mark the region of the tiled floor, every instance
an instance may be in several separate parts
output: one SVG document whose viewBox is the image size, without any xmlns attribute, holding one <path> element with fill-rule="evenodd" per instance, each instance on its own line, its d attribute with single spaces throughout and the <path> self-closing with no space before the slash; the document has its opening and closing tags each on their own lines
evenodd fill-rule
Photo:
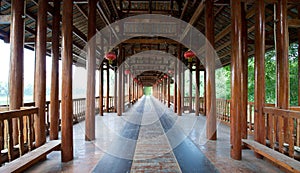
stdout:
<svg viewBox="0 0 300 173">
<path fill-rule="evenodd" d="M 251 150 L 243 150 L 243 158 L 240 162 L 230 159 L 229 128 L 225 125 L 219 123 L 218 130 L 218 141 L 205 141 L 205 117 L 201 116 L 197 117 L 192 114 L 183 114 L 183 116 L 176 116 L 171 110 L 161 105 L 161 111 L 155 112 L 156 108 L 150 102 L 150 98 L 146 99 L 141 122 L 137 122 L 132 116 L 141 113 L 139 109 L 141 102 L 139 102 L 130 110 L 120 117 L 113 113 L 106 114 L 102 117 L 96 115 L 96 140 L 91 142 L 84 141 L 84 132 L 85 126 L 84 122 L 74 125 L 73 129 L 74 135 L 74 160 L 67 163 L 61 163 L 61 156 L 59 151 L 53 152 L 47 156 L 47 160 L 39 163 L 27 171 L 30 172 L 92 172 L 101 159 L 106 155 L 111 154 L 115 157 L 127 157 L 119 153 L 131 152 L 126 149 L 125 144 L 120 146 L 114 144 L 117 139 L 122 138 L 121 132 L 127 122 L 140 124 L 139 133 L 137 140 L 125 140 L 125 143 L 131 143 L 135 145 L 135 150 L 130 172 L 182 172 L 181 167 L 178 163 L 173 150 L 177 145 L 174 146 L 174 141 L 170 145 L 170 135 L 166 134 L 159 119 L 161 118 L 161 112 L 166 114 L 175 121 L 174 127 L 181 130 L 183 135 L 174 137 L 177 141 L 178 145 L 185 139 L 193 140 L 193 142 L 215 167 L 220 172 L 265 172 L 269 173 L 281 171 L 265 160 L 256 159 Z M 157 100 L 151 99 L 157 105 Z M 101 170 L 97 169 L 98 172 L 106 172 Z"/>
</svg>

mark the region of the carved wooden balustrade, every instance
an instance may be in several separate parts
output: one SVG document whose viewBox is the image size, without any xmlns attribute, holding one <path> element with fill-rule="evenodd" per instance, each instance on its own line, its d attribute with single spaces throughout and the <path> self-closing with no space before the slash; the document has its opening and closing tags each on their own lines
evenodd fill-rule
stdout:
<svg viewBox="0 0 300 173">
<path fill-rule="evenodd" d="M 265 116 L 265 123 L 266 132 L 265 137 L 266 145 L 271 148 L 287 155 L 300 161 L 299 153 L 300 154 L 299 146 L 300 142 L 300 135 L 299 137 L 300 129 L 300 111 L 282 109 L 271 107 L 264 107 L 263 111 Z"/>
<path fill-rule="evenodd" d="M 0 111 L 0 149 L 1 151 L 0 164 L 14 159 L 25 154 L 25 153 L 34 149 L 34 115 L 38 113 L 38 108 L 32 107 L 23 107 L 19 110 L 9 110 L 6 108 L 1 108 Z M 18 141 L 13 141 L 13 121 L 17 121 Z"/>
</svg>

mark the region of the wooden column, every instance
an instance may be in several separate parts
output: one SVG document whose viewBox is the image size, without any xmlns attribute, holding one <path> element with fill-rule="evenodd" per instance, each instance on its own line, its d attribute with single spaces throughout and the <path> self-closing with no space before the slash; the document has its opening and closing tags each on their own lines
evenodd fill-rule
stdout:
<svg viewBox="0 0 300 173">
<path fill-rule="evenodd" d="M 109 83 L 110 79 L 108 78 L 110 78 L 109 69 L 109 65 L 107 62 L 107 71 L 106 86 L 107 90 L 106 91 L 106 111 L 109 112 L 109 102 L 110 98 L 109 100 L 110 95 L 109 97 L 110 86 L 109 88 L 110 84 Z"/>
<path fill-rule="evenodd" d="M 100 65 L 99 74 L 99 115 L 102 116 L 103 116 L 103 98 L 104 100 L 103 93 L 103 85 L 104 81 L 103 79 L 104 71 L 103 69 L 104 63 L 103 61 Z"/>
<path fill-rule="evenodd" d="M 73 159 L 73 114 L 72 91 L 72 64 L 73 60 L 72 51 L 72 44 L 73 40 L 72 37 L 73 15 L 73 0 L 63 0 L 62 23 L 62 48 L 63 46 L 62 53 L 62 95 L 61 100 L 62 109 L 61 107 L 62 113 L 62 131 L 61 129 L 62 137 L 62 142 L 61 146 L 62 154 L 62 161 L 67 162 Z"/>
<path fill-rule="evenodd" d="M 178 45 L 177 51 L 178 55 L 177 55 L 178 60 L 177 67 L 177 113 L 180 117 L 182 115 L 181 98 L 181 94 L 182 96 L 181 91 L 182 93 L 181 88 L 182 88 L 181 81 L 182 83 L 181 78 L 182 77 L 181 70 L 182 69 L 181 66 L 182 62 L 181 61 L 181 47 L 182 49 L 181 45 Z"/>
<path fill-rule="evenodd" d="M 171 79 L 170 75 L 167 79 L 168 83 L 167 85 L 167 89 L 168 97 L 167 95 L 168 99 L 168 104 L 167 105 L 169 109 L 170 107 L 170 101 L 171 103 L 170 96 L 170 87 L 171 83 Z"/>
<path fill-rule="evenodd" d="M 182 74 L 181 79 L 181 108 L 183 113 L 185 110 L 184 104 L 185 98 L 185 65 L 182 63 L 180 67 L 181 67 L 181 73 L 182 71 L 181 76 Z M 183 62 L 183 58 L 181 58 L 182 60 Z"/>
<path fill-rule="evenodd" d="M 214 41 L 215 43 L 214 36 L 215 38 L 214 31 L 214 21 L 213 4 L 213 0 L 207 0 L 206 3 L 206 10 L 205 14 L 206 22 L 206 26 L 205 30 L 207 41 L 209 41 L 206 45 L 206 61 L 205 59 L 206 65 L 206 113 L 207 119 L 206 134 L 207 139 L 211 140 L 215 140 L 217 139 L 216 118 L 216 105 L 215 84 L 215 60 L 214 52 L 211 50 L 214 46 Z M 209 42 L 211 45 L 211 47 L 210 47 Z"/>
<path fill-rule="evenodd" d="M 206 104 L 207 100 L 206 93 L 207 92 L 206 87 L 206 70 L 202 71 L 204 72 L 204 80 L 203 78 L 204 82 L 204 91 L 203 95 L 204 99 L 204 110 L 203 110 L 205 117 L 207 115 L 206 108 Z"/>
<path fill-rule="evenodd" d="M 122 54 L 123 49 L 122 51 L 122 47 L 123 46 L 119 45 L 119 56 L 117 60 L 118 66 L 118 77 L 117 75 L 118 81 L 118 85 L 117 90 L 118 88 L 117 106 L 117 115 L 120 116 L 122 115 L 122 89 L 123 91 L 122 86 L 122 71 L 121 66 L 122 62 L 122 58 L 123 52 Z"/>
<path fill-rule="evenodd" d="M 131 81 L 130 74 L 127 75 L 128 85 L 128 90 L 129 100 L 128 98 L 129 105 L 130 107 L 131 103 L 130 105 L 132 97 L 131 92 L 131 88 L 130 84 L 131 86 Z"/>
<path fill-rule="evenodd" d="M 283 109 L 288 109 L 289 107 L 289 69 L 288 52 L 289 40 L 288 36 L 287 15 L 287 0 L 279 0 L 276 7 L 276 22 L 277 20 L 276 27 L 276 52 L 277 56 L 276 60 L 277 64 L 277 92 L 276 107 Z M 281 128 L 283 124 L 283 128 L 284 134 L 287 134 L 288 130 L 288 118 L 284 118 L 278 117 L 278 126 Z M 288 135 L 284 135 L 284 140 L 283 142 L 287 142 L 288 140 Z M 276 132 L 279 133 L 283 133 L 280 131 Z M 281 141 L 281 138 L 277 139 Z M 278 142 L 282 144 L 282 142 L 278 141 Z M 284 146 L 278 146 L 281 148 Z M 280 130 L 282 129 L 277 129 Z"/>
<path fill-rule="evenodd" d="M 193 112 L 192 111 L 192 96 L 193 98 L 192 89 L 192 63 L 190 63 L 189 66 L 190 71 L 189 72 L 189 82 L 190 80 L 189 85 L 189 113 Z"/>
<path fill-rule="evenodd" d="M 298 46 L 298 106 L 300 106 L 300 46 Z M 298 45 L 300 45 L 300 28 L 298 28 Z M 300 6 L 299 4 L 297 8 L 298 12 L 298 19 L 300 19 Z"/>
<path fill-rule="evenodd" d="M 247 6 L 246 6 L 245 2 L 242 2 L 241 6 L 242 28 L 242 66 L 241 83 L 242 89 L 241 94 L 242 92 L 241 105 L 241 110 L 242 108 L 241 115 L 241 134 L 243 139 L 247 139 L 247 116 L 248 96 L 248 43 L 247 45 L 248 38 L 247 25 L 246 10 Z"/>
<path fill-rule="evenodd" d="M 135 101 L 135 81 L 132 81 L 132 98 L 134 104 Z"/>
<path fill-rule="evenodd" d="M 95 86 L 96 54 L 96 41 L 95 37 L 96 33 L 96 5 L 97 1 L 95 0 L 89 0 L 88 3 L 88 38 L 87 59 L 87 78 L 86 107 L 85 128 L 85 139 L 86 141 L 90 141 L 95 139 Z"/>
<path fill-rule="evenodd" d="M 40 0 L 38 3 L 38 8 L 37 27 L 36 50 L 35 78 L 36 82 L 35 87 L 34 93 L 35 91 L 35 106 L 39 108 L 38 114 L 35 115 L 34 123 L 35 129 L 35 146 L 38 147 L 42 145 L 46 142 L 45 121 L 45 114 L 46 92 L 46 55 L 47 23 L 47 7 L 48 3 L 47 0 Z"/>
<path fill-rule="evenodd" d="M 263 110 L 265 99 L 265 79 L 264 77 L 265 73 L 264 69 L 265 47 L 265 5 L 264 1 L 257 0 L 255 1 L 256 5 L 256 9 L 255 34 L 255 82 L 254 105 L 254 110 L 255 108 L 254 115 L 254 140 L 259 142 L 263 144 L 265 143 L 264 138 L 265 132 L 265 128 Z"/>
<path fill-rule="evenodd" d="M 53 21 L 52 22 L 52 63 L 51 80 L 50 107 L 50 140 L 54 140 L 58 139 L 59 123 L 59 55 L 59 47 L 60 27 L 60 0 L 56 0 L 58 1 L 54 1 Z"/>
<path fill-rule="evenodd" d="M 231 135 L 230 133 L 231 141 L 231 158 L 237 160 L 241 160 L 241 115 L 240 117 L 241 109 L 241 84 L 242 62 L 242 31 L 241 4 L 241 0 L 237 1 L 231 1 L 231 12 L 232 30 L 231 39 L 232 47 L 232 51 L 231 58 L 232 56 L 231 73 L 231 88 L 232 88 L 230 112 L 231 116 L 231 125 L 230 123 L 231 131 Z"/>
<path fill-rule="evenodd" d="M 21 17 L 24 16 L 24 0 L 12 0 L 11 11 L 11 25 L 10 32 L 11 52 L 10 56 L 9 89 L 9 109 L 12 110 L 19 109 L 23 104 L 23 87 L 24 65 L 24 19 Z M 13 119 L 13 143 L 14 145 L 18 144 L 18 124 L 17 119 Z"/>
<path fill-rule="evenodd" d="M 164 105 L 167 101 L 167 80 L 165 77 L 163 80 L 163 85 L 164 89 L 163 87 L 164 93 L 163 92 L 164 97 L 164 103 L 163 101 Z"/>
<path fill-rule="evenodd" d="M 289 105 L 289 77 L 288 48 L 289 40 L 288 42 L 288 37 L 287 16 L 287 0 L 279 0 L 276 7 L 276 20 L 278 21 L 276 27 L 276 39 L 277 69 L 277 101 L 276 106 L 282 109 L 287 109 Z"/>
<path fill-rule="evenodd" d="M 124 65 L 121 65 L 121 69 L 122 83 L 121 82 L 122 86 L 122 98 L 121 96 L 122 100 L 121 111 L 124 112 L 125 112 L 125 76 L 124 72 L 125 68 Z M 125 49 L 126 48 L 122 47 L 123 51 L 122 52 L 122 64 L 125 60 Z"/>
<path fill-rule="evenodd" d="M 174 113 L 177 113 L 177 84 L 178 86 L 177 81 L 177 76 L 178 74 L 177 69 L 177 65 L 178 59 L 176 60 L 175 58 L 174 65 L 174 94 L 173 98 L 174 108 Z"/>
<path fill-rule="evenodd" d="M 200 95 L 199 91 L 200 93 L 200 87 L 199 72 L 200 61 L 196 56 L 196 72 L 195 70 L 196 75 L 195 73 L 196 86 L 195 101 L 195 115 L 198 116 L 199 116 L 199 109 L 200 103 L 199 101 Z"/>
<path fill-rule="evenodd" d="M 116 83 L 118 83 L 117 76 L 117 69 L 115 66 L 114 71 L 114 76 L 115 74 L 114 79 L 114 112 L 117 112 L 117 88 L 118 84 Z"/>
</svg>

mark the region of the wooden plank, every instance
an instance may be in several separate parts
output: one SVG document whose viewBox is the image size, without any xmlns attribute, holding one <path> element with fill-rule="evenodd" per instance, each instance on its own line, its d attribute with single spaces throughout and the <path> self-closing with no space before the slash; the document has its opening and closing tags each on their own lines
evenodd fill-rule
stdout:
<svg viewBox="0 0 300 173">
<path fill-rule="evenodd" d="M 60 29 L 60 1 L 58 0 L 54 2 L 54 9 L 52 25 L 52 60 L 51 81 L 51 88 L 50 103 L 51 101 L 50 108 L 50 140 L 54 140 L 58 139 L 59 123 L 59 59 L 60 55 L 59 50 L 60 43 L 59 45 L 60 33 L 59 35 Z"/>
<path fill-rule="evenodd" d="M 232 33 L 231 37 L 232 47 L 232 52 L 231 56 L 232 58 L 231 71 L 232 75 L 231 84 L 232 92 L 231 96 L 230 117 L 230 130 L 231 152 L 230 154 L 233 159 L 237 160 L 241 160 L 241 121 L 240 117 L 241 107 L 241 84 L 242 62 L 241 63 L 242 56 L 242 30 L 241 5 L 241 1 L 235 2 L 231 1 L 231 11 Z"/>
<path fill-rule="evenodd" d="M 1 167 L 0 168 L 0 172 L 6 173 L 13 172 L 22 172 L 24 171 L 38 162 L 46 156 L 46 155 L 55 150 L 59 150 L 60 149 L 61 141 L 59 140 L 54 140 L 50 141 L 37 148 L 13 161 L 8 163 Z"/>
<path fill-rule="evenodd" d="M 72 40 L 73 10 L 73 0 L 63 0 L 62 23 L 62 35 L 63 39 L 62 44 L 63 49 L 62 54 L 62 92 L 61 103 L 62 109 L 61 107 L 62 113 L 62 131 L 61 129 L 62 135 L 62 161 L 67 162 L 73 159 L 73 113 L 72 90 L 72 65 L 73 61 L 72 50 L 72 46 L 73 38 Z"/>
<path fill-rule="evenodd" d="M 255 152 L 265 157 L 276 164 L 286 169 L 291 172 L 300 173 L 300 166 L 299 161 L 296 160 L 274 150 L 263 145 L 255 141 L 246 139 L 244 139 L 242 140 L 245 145 L 245 146 L 249 148 Z"/>
</svg>

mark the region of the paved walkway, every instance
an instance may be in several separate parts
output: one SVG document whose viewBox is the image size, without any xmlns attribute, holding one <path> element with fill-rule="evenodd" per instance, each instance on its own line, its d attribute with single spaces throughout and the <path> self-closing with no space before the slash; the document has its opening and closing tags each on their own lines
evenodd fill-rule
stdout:
<svg viewBox="0 0 300 173">
<path fill-rule="evenodd" d="M 67 163 L 60 163 L 61 157 L 60 152 L 53 152 L 47 156 L 47 160 L 42 162 L 31 168 L 28 172 L 107 172 L 111 173 L 128 172 L 213 172 L 279 172 L 281 171 L 266 161 L 255 158 L 251 150 L 243 150 L 243 161 L 235 161 L 230 158 L 229 129 L 226 125 L 220 124 L 218 127 L 218 141 L 207 141 L 205 137 L 205 117 L 201 116 L 197 117 L 191 114 L 183 114 L 183 116 L 178 116 L 153 97 L 144 97 L 120 117 L 112 113 L 106 114 L 102 117 L 96 115 L 96 140 L 91 142 L 84 141 L 84 122 L 74 125 L 74 160 Z"/>
</svg>

